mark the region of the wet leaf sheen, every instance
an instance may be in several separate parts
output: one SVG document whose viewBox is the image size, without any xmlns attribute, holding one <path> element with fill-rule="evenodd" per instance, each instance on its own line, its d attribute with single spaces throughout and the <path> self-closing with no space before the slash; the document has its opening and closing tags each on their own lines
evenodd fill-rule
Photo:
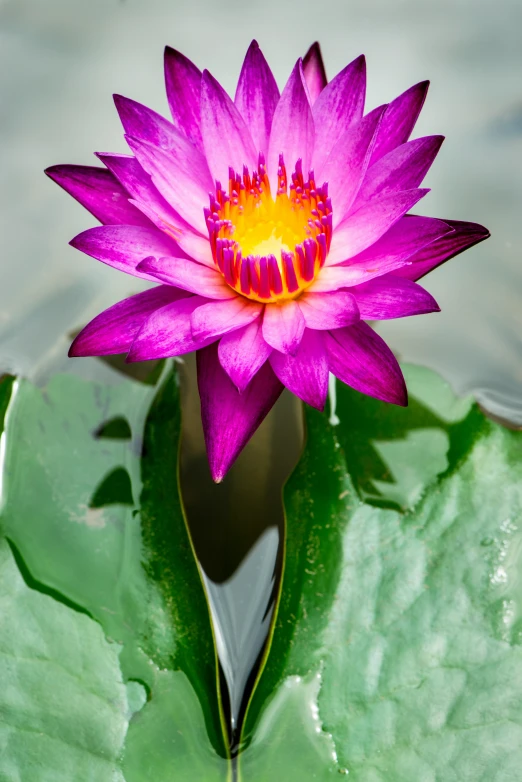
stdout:
<svg viewBox="0 0 522 782">
<path fill-rule="evenodd" d="M 15 383 L 5 423 L 0 558 L 0 778 L 15 782 L 166 782 L 173 779 L 224 782 L 230 778 L 218 700 L 216 659 L 208 608 L 182 514 L 177 482 L 177 456 L 180 426 L 179 398 L 175 375 L 171 372 L 157 389 L 129 380 L 106 386 L 58 375 L 42 390 L 25 381 Z M 13 380 L 5 379 L 0 386 L 0 413 L 8 401 Z"/>
<path fill-rule="evenodd" d="M 359 782 L 512 782 L 520 777 L 522 757 L 522 435 L 490 422 L 467 400 L 455 400 L 447 386 L 430 371 L 407 368 L 411 405 L 404 411 L 367 399 L 338 384 L 337 413 L 342 423 L 332 428 L 326 417 L 307 409 L 308 442 L 302 460 L 285 491 L 287 529 L 284 578 L 273 639 L 266 664 L 247 715 L 244 737 L 251 742 L 240 759 L 241 782 L 324 780 L 344 774 Z"/>
</svg>

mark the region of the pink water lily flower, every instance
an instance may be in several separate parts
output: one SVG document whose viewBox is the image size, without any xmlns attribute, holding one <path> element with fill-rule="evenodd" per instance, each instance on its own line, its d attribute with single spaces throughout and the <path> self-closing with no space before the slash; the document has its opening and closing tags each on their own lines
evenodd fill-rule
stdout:
<svg viewBox="0 0 522 782">
<path fill-rule="evenodd" d="M 70 243 L 89 256 L 157 285 L 116 304 L 93 319 L 72 342 L 71 357 L 127 353 L 127 361 L 158 359 L 197 351 L 198 380 L 207 450 L 213 479 L 220 481 L 285 387 L 311 406 L 324 409 L 330 373 L 359 391 L 390 403 L 408 404 L 403 375 L 391 350 L 366 322 L 438 311 L 436 301 L 415 281 L 439 264 L 489 235 L 480 225 L 407 214 L 428 191 L 419 187 L 444 139 L 435 135 L 408 141 L 425 98 L 428 82 L 416 84 L 390 103 L 365 113 L 365 60 L 361 55 L 328 83 L 317 43 L 296 64 L 281 94 L 256 41 L 248 48 L 233 101 L 208 71 L 201 72 L 188 58 L 167 47 L 165 54 L 165 76 L 171 122 L 137 102 L 118 95 L 114 97 L 131 154 L 98 153 L 104 167 L 54 166 L 45 172 L 79 201 L 103 224 L 81 233 Z"/>
</svg>

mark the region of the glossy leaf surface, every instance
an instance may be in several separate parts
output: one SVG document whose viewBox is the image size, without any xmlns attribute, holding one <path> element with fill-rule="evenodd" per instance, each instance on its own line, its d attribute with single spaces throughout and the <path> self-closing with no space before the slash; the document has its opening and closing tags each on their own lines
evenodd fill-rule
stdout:
<svg viewBox="0 0 522 782">
<path fill-rule="evenodd" d="M 157 388 L 127 380 L 107 387 L 70 376 L 57 376 L 42 390 L 24 381 L 14 384 L 5 424 L 1 555 L 2 619 L 0 654 L 8 644 L 0 703 L 0 723 L 8 750 L 0 778 L 68 782 L 169 782 L 173 779 L 225 782 L 229 774 L 218 696 L 216 659 L 208 607 L 183 517 L 176 480 L 180 417 L 176 375 L 171 372 Z"/>
<path fill-rule="evenodd" d="M 522 435 L 490 422 L 467 400 L 455 400 L 448 387 L 430 371 L 408 368 L 407 375 L 411 407 L 401 410 L 376 402 L 337 384 L 338 427 L 329 425 L 327 417 L 307 409 L 308 442 L 302 460 L 285 490 L 287 521 L 285 567 L 275 629 L 266 664 L 247 715 L 244 736 L 249 744 L 240 759 L 240 782 L 326 780 L 345 775 L 357 782 L 505 782 L 519 778 L 522 762 Z"/>
</svg>

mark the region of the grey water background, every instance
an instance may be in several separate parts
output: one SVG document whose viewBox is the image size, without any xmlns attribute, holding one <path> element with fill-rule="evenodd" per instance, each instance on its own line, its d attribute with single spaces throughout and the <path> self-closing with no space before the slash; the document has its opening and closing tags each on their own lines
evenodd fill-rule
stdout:
<svg viewBox="0 0 522 782">
<path fill-rule="evenodd" d="M 168 115 L 163 83 L 162 56 L 165 43 L 179 49 L 202 67 L 208 67 L 232 94 L 246 47 L 256 37 L 282 86 L 296 58 L 319 38 L 330 77 L 363 51 L 368 58 L 368 107 L 388 101 L 414 83 L 429 77 L 433 83 L 415 135 L 442 133 L 448 137 L 425 183 L 434 189 L 417 210 L 430 215 L 484 223 L 493 237 L 440 268 L 424 281 L 441 305 L 442 313 L 383 324 L 380 331 L 402 359 L 430 366 L 447 378 L 458 393 L 474 392 L 487 409 L 522 426 L 522 2 L 516 0 L 330 0 L 327 4 L 292 0 L 236 1 L 180 0 L 0 0 L 0 151 L 2 260 L 0 294 L 0 370 L 19 373 L 42 383 L 53 371 L 72 371 L 91 378 L 103 372 L 96 360 L 67 360 L 68 335 L 106 306 L 140 289 L 140 283 L 73 250 L 67 243 L 73 236 L 93 224 L 92 218 L 41 173 L 47 165 L 64 162 L 93 164 L 92 151 L 126 151 L 111 93 L 123 93 Z M 283 399 L 222 487 L 214 487 L 207 477 L 190 360 L 183 367 L 185 424 L 182 473 L 185 498 L 197 548 L 206 570 L 215 620 L 224 638 L 222 654 L 238 693 L 263 640 L 259 631 L 269 603 L 281 516 L 280 486 L 297 458 L 302 433 L 298 408 L 289 397 Z M 103 378 L 113 382 L 115 375 L 105 368 Z"/>
</svg>

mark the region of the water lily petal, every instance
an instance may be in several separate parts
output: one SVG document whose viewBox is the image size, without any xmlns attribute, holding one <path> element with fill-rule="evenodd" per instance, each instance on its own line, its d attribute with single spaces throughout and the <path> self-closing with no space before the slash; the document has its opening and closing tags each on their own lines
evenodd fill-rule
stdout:
<svg viewBox="0 0 522 782">
<path fill-rule="evenodd" d="M 204 71 L 202 81 L 201 108 L 201 125 L 204 147 L 208 163 L 214 179 L 224 184 L 228 183 L 230 166 L 241 175 L 244 165 L 251 169 L 257 168 L 258 156 L 248 127 L 233 102 L 218 82 L 208 71 Z"/>
<path fill-rule="evenodd" d="M 156 112 L 138 102 L 120 95 L 113 95 L 115 104 L 127 137 L 138 139 L 166 151 L 170 151 L 177 157 L 185 157 L 194 168 L 194 176 L 200 176 L 203 182 L 208 186 L 210 179 L 204 156 L 183 133 L 178 130 L 172 123 Z"/>
<path fill-rule="evenodd" d="M 146 272 L 138 271 L 136 267 L 144 258 L 153 254 L 159 256 L 172 255 L 176 253 L 177 245 L 166 236 L 156 229 L 138 226 L 120 225 L 114 226 L 108 225 L 91 228 L 79 234 L 69 243 L 74 247 L 92 257 L 115 268 L 138 277 L 156 282 L 156 278 Z"/>
<path fill-rule="evenodd" d="M 322 411 L 324 407 L 328 391 L 328 379 L 329 373 L 327 357 L 323 340 L 323 336 L 320 332 L 306 329 L 299 347 L 294 356 L 287 355 L 274 351 L 271 355 L 269 361 L 277 377 L 289 390 L 305 402 Z"/>
<path fill-rule="evenodd" d="M 168 286 L 162 285 L 137 294 L 115 304 L 98 315 L 84 327 L 74 340 L 69 350 L 69 356 L 94 356 L 109 355 L 128 352 L 135 337 L 145 321 L 154 311 L 182 298 L 187 295 L 184 291 Z"/>
<path fill-rule="evenodd" d="M 167 46 L 164 55 L 164 67 L 166 92 L 174 126 L 190 140 L 199 150 L 203 152 L 203 145 L 200 127 L 200 118 L 201 72 L 190 60 L 178 51 Z"/>
<path fill-rule="evenodd" d="M 230 378 L 239 391 L 243 391 L 272 352 L 272 348 L 265 342 L 262 333 L 262 322 L 260 317 L 253 322 L 239 329 L 224 335 L 219 342 L 218 353 L 220 362 Z"/>
<path fill-rule="evenodd" d="M 161 258 L 149 257 L 139 263 L 137 269 L 150 275 L 163 282 L 210 299 L 224 299 L 235 298 L 237 294 L 226 284 L 220 273 L 216 270 L 188 259 L 170 256 Z"/>
<path fill-rule="evenodd" d="M 276 377 L 268 362 L 263 365 L 243 392 L 239 393 L 220 363 L 216 344 L 197 352 L 198 385 L 201 401 L 201 412 L 206 446 L 212 478 L 218 483 L 222 480 L 239 454 L 261 423 L 277 400 L 284 387 Z"/>
<path fill-rule="evenodd" d="M 145 141 L 141 141 L 136 138 L 128 137 L 127 141 L 143 169 L 150 175 L 155 186 L 164 198 L 185 221 L 202 235 L 207 232 L 203 209 L 208 203 L 208 194 L 212 187 L 212 183 L 206 162 L 197 150 L 184 137 L 179 136 L 182 141 L 177 148 L 165 151 Z"/>
<path fill-rule="evenodd" d="M 415 189 L 389 195 L 364 205 L 356 211 L 351 213 L 337 228 L 334 232 L 330 249 L 326 263 L 332 265 L 345 259 L 355 256 L 373 244 L 384 234 L 411 208 L 429 191 L 425 189 Z"/>
<path fill-rule="evenodd" d="M 303 60 L 303 73 L 309 93 L 312 105 L 313 105 L 328 82 L 321 52 L 320 46 L 318 42 L 314 42 L 308 50 Z"/>
<path fill-rule="evenodd" d="M 439 135 L 426 137 L 413 140 L 399 146 L 379 159 L 368 171 L 357 197 L 357 204 L 394 192 L 402 191 L 418 187 L 422 182 L 434 160 L 442 144 L 444 137 Z"/>
<path fill-rule="evenodd" d="M 313 160 L 313 167 L 316 173 L 320 170 L 334 146 L 351 126 L 360 121 L 363 115 L 366 87 L 366 62 L 363 54 L 348 65 L 324 87 L 313 106 L 313 116 L 316 135 Z"/>
<path fill-rule="evenodd" d="M 113 175 L 105 169 L 96 167 L 75 165 L 57 165 L 46 168 L 45 173 L 54 181 L 71 195 L 97 219 L 103 224 L 121 224 L 150 226 L 149 220 L 142 214 L 129 201 L 129 194 Z"/>
<path fill-rule="evenodd" d="M 339 328 L 356 323 L 360 318 L 357 302 L 353 294 L 347 291 L 338 291 L 325 293 L 306 293 L 299 297 L 298 303 L 308 329 L 327 330 Z"/>
<path fill-rule="evenodd" d="M 361 322 L 353 326 L 326 333 L 325 338 L 329 369 L 338 379 L 356 390 L 382 400 L 403 406 L 407 406 L 407 392 L 404 379 L 398 363 L 388 346 L 366 323 Z"/>
<path fill-rule="evenodd" d="M 417 251 L 454 230 L 445 222 L 432 218 L 414 215 L 405 215 L 392 226 L 379 240 L 362 252 L 338 265 L 326 266 L 322 269 L 318 277 L 307 290 L 314 293 L 326 292 L 344 287 L 350 287 L 403 267 Z"/>
<path fill-rule="evenodd" d="M 194 337 L 198 339 L 205 339 L 216 338 L 221 335 L 235 330 L 256 320 L 261 314 L 263 309 L 262 305 L 239 296 L 230 299 L 208 303 L 194 311 L 191 317 L 191 326 Z"/>
<path fill-rule="evenodd" d="M 253 142 L 258 152 L 267 153 L 269 140 L 273 117 L 280 95 L 278 87 L 272 72 L 255 39 L 250 45 L 243 64 L 237 87 L 235 98 L 235 104 L 250 131 Z"/>
<path fill-rule="evenodd" d="M 277 193 L 277 173 L 279 165 L 279 158 L 282 153 L 289 172 L 293 170 L 298 159 L 302 160 L 303 171 L 306 175 L 310 167 L 314 143 L 314 124 L 310 105 L 305 87 L 301 61 L 299 60 L 296 64 L 282 93 L 274 114 L 269 144 L 268 159 L 268 171 L 272 192 Z"/>
<path fill-rule="evenodd" d="M 459 221 L 448 220 L 444 221 L 454 230 L 419 250 L 408 260 L 412 261 L 408 266 L 396 270 L 393 274 L 416 281 L 446 261 L 474 245 L 488 238 L 490 234 L 488 230 L 479 224 Z"/>
<path fill-rule="evenodd" d="M 374 142 L 383 113 L 385 107 L 380 107 L 370 113 L 346 131 L 334 147 L 318 174 L 318 182 L 328 181 L 330 195 L 334 209 L 332 218 L 334 230 L 346 217 L 356 198 L 364 178 L 370 159 Z"/>
<path fill-rule="evenodd" d="M 176 241 L 185 253 L 199 262 L 214 268 L 214 263 L 208 238 L 193 229 L 167 202 L 159 192 L 153 183 L 150 175 L 146 173 L 134 156 L 111 153 L 96 153 L 99 158 L 119 180 L 132 197 L 130 203 L 149 219 L 158 228 Z"/>
<path fill-rule="evenodd" d="M 376 320 L 397 318 L 432 312 L 441 310 L 430 293 L 414 282 L 389 274 L 374 279 L 350 289 L 357 301 L 361 319 L 366 320 Z"/>
<path fill-rule="evenodd" d="M 380 127 L 379 135 L 372 154 L 372 163 L 374 163 L 384 155 L 407 141 L 415 125 L 425 100 L 429 86 L 429 81 L 423 81 L 413 86 L 399 96 L 389 104 Z"/>
<path fill-rule="evenodd" d="M 273 348 L 283 353 L 295 354 L 301 341 L 305 327 L 305 320 L 300 308 L 296 301 L 290 300 L 281 304 L 265 306 L 262 329 L 265 341 Z"/>
<path fill-rule="evenodd" d="M 174 302 L 154 311 L 145 321 L 133 341 L 126 360 L 130 362 L 164 358 L 182 355 L 207 345 L 214 340 L 195 339 L 192 333 L 190 318 L 193 312 L 209 301 L 198 296 L 190 296 Z"/>
</svg>

